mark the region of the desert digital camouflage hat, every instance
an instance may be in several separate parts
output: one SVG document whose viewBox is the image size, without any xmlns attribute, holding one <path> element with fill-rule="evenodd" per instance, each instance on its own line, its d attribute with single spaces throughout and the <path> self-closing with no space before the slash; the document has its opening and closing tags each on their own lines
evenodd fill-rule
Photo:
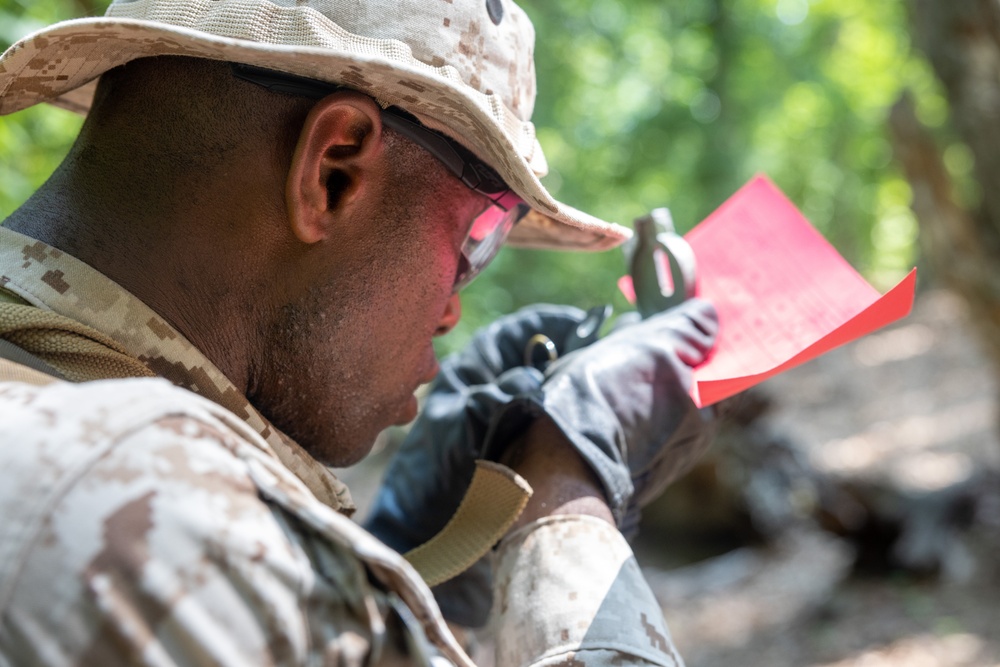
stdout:
<svg viewBox="0 0 1000 667">
<path fill-rule="evenodd" d="M 115 0 L 104 17 L 61 22 L 23 38 L 0 57 L 0 114 L 9 114 L 43 101 L 87 113 L 98 75 L 136 58 L 169 55 L 200 57 L 248 64 L 349 86 L 414 114 L 422 123 L 457 140 L 491 165 L 534 210 L 512 231 L 510 243 L 526 247 L 599 250 L 615 246 L 630 236 L 630 230 L 595 218 L 555 200 L 538 180 L 548 168 L 530 119 L 535 99 L 534 32 L 528 17 L 510 0 Z"/>
</svg>

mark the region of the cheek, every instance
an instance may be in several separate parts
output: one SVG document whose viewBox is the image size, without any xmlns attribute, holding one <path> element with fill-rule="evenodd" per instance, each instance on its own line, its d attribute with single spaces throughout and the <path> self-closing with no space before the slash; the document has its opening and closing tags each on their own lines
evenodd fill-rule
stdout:
<svg viewBox="0 0 1000 667">
<path fill-rule="evenodd" d="M 435 283 L 449 291 L 455 275 L 463 243 L 466 236 L 465 224 L 460 224 L 455 220 L 456 212 L 446 211 L 438 214 L 427 226 L 419 242 L 419 246 L 414 253 L 414 261 L 420 262 L 423 267 L 425 280 L 429 283 Z"/>
<path fill-rule="evenodd" d="M 443 234 L 430 236 L 422 245 L 421 252 L 414 253 L 410 258 L 409 265 L 405 272 L 399 279 L 399 283 L 407 293 L 402 307 L 410 311 L 414 320 L 434 320 L 432 331 L 436 329 L 451 297 L 460 261 L 460 244 L 456 244 L 453 238 Z"/>
<path fill-rule="evenodd" d="M 360 355 L 382 376 L 375 381 L 388 388 L 395 384 L 412 392 L 415 373 L 422 373 L 432 354 L 431 340 L 442 323 L 451 295 L 456 261 L 446 248 L 421 255 L 412 261 L 399 261 L 380 275 L 363 318 L 366 323 L 356 332 Z"/>
</svg>

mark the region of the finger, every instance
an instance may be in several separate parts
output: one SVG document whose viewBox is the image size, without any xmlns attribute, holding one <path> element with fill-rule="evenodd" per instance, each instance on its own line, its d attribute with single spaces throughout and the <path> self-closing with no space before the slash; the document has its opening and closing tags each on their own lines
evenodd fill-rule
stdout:
<svg viewBox="0 0 1000 667">
<path fill-rule="evenodd" d="M 707 336 L 714 338 L 718 333 L 719 323 L 718 313 L 714 305 L 710 302 L 704 299 L 698 298 L 693 298 L 684 303 L 683 312 L 692 322 L 701 331 Z"/>
<path fill-rule="evenodd" d="M 642 321 L 641 316 L 637 311 L 632 311 L 621 314 L 617 317 L 613 323 L 611 331 L 614 332 L 638 323 Z"/>
<path fill-rule="evenodd" d="M 697 348 L 703 354 L 707 354 L 714 346 L 718 331 L 718 318 L 715 308 L 708 302 L 698 298 L 647 320 L 647 335 L 666 336 L 673 340 L 682 341 Z"/>
<path fill-rule="evenodd" d="M 460 369 L 458 373 L 467 384 L 480 384 L 493 381 L 504 372 L 523 365 L 525 348 L 529 339 L 540 333 L 551 339 L 561 349 L 565 340 L 585 318 L 586 314 L 583 310 L 569 306 L 536 304 L 500 318 L 477 332 L 471 342 L 453 364 Z"/>
<path fill-rule="evenodd" d="M 690 368 L 696 367 L 706 360 L 711 346 L 707 347 L 694 343 L 693 341 L 682 338 L 678 338 L 670 342 L 671 350 L 678 360 Z"/>
<path fill-rule="evenodd" d="M 533 335 L 539 333 L 545 334 L 559 345 L 587 318 L 587 311 L 570 306 L 539 305 L 531 307 L 531 312 L 526 315 L 525 323 L 530 328 L 526 333 L 525 341 Z M 523 312 L 528 309 L 523 309 L 517 313 Z"/>
</svg>

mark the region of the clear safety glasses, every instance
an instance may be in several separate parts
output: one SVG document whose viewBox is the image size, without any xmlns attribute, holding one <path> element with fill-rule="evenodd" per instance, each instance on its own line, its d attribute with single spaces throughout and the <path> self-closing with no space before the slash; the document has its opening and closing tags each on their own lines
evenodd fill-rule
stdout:
<svg viewBox="0 0 1000 667">
<path fill-rule="evenodd" d="M 423 126 L 414 116 L 397 107 L 383 109 L 382 118 L 384 124 L 428 151 L 472 190 L 489 198 L 492 204 L 474 220 L 462 248 L 462 254 L 453 289 L 457 292 L 466 286 L 492 261 L 514 226 L 529 212 L 530 208 L 519 196 L 512 192 L 500 176 L 488 165 L 459 143 L 440 133 Z M 233 63 L 232 69 L 235 76 L 275 92 L 319 99 L 347 87 L 258 67 Z"/>
<path fill-rule="evenodd" d="M 453 290 L 457 292 L 466 286 L 493 260 L 512 229 L 529 211 L 530 207 L 518 196 L 510 190 L 498 197 L 490 197 L 493 203 L 474 220 L 469 233 L 462 247 L 462 255 Z"/>
</svg>

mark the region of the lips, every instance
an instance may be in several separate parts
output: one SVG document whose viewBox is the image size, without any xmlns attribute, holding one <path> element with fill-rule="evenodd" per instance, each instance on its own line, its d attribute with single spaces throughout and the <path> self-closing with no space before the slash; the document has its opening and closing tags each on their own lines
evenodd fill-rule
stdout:
<svg viewBox="0 0 1000 667">
<path fill-rule="evenodd" d="M 418 401 L 415 395 L 410 395 L 402 408 L 396 421 L 395 420 L 395 425 L 400 426 L 410 423 L 415 419 L 418 413 Z"/>
<path fill-rule="evenodd" d="M 432 360 L 427 371 L 421 374 L 411 394 L 407 397 L 395 425 L 404 425 L 414 420 L 418 414 L 419 408 L 416 392 L 420 387 L 431 382 L 437 375 L 440 369 L 437 359 L 432 356 Z"/>
<path fill-rule="evenodd" d="M 432 363 L 431 367 L 419 380 L 419 385 L 427 384 L 432 381 L 437 375 L 439 373 L 440 367 L 436 359 L 434 359 Z"/>
</svg>

